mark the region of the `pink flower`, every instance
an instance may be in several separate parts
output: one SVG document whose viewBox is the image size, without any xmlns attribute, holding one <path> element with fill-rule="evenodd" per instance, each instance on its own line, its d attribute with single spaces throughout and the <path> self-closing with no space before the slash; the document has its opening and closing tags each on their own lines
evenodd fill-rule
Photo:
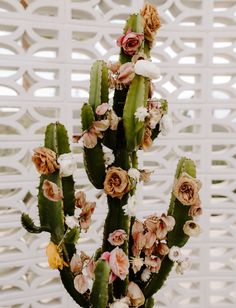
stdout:
<svg viewBox="0 0 236 308">
<path fill-rule="evenodd" d="M 110 122 L 107 118 L 106 120 L 94 121 L 90 129 L 89 130 L 84 132 L 83 137 L 83 142 L 85 147 L 88 148 L 93 148 L 96 146 L 98 137 L 101 138 L 103 137 L 102 132 L 108 129 L 110 125 Z"/>
<path fill-rule="evenodd" d="M 85 276 L 81 274 L 79 275 L 77 275 L 74 280 L 74 286 L 75 288 L 79 293 L 84 294 L 88 289 L 88 278 Z"/>
<path fill-rule="evenodd" d="M 103 253 L 100 258 L 101 260 L 105 260 L 105 261 L 109 262 L 110 256 L 110 252 L 107 251 Z"/>
<path fill-rule="evenodd" d="M 120 83 L 127 85 L 129 85 L 133 79 L 135 75 L 134 70 L 134 64 L 130 62 L 128 62 L 124 64 L 119 68 L 118 73 L 117 82 Z"/>
<path fill-rule="evenodd" d="M 129 30 L 117 40 L 117 44 L 118 46 L 123 48 L 124 53 L 131 56 L 135 54 L 137 50 L 141 45 L 143 40 L 144 40 L 144 35 L 141 33 L 136 33 L 131 31 L 131 29 L 127 29 Z"/>
<path fill-rule="evenodd" d="M 117 247 L 111 251 L 109 260 L 109 264 L 112 272 L 122 280 L 124 280 L 126 277 L 129 271 L 129 261 L 128 257 L 124 252 L 123 250 Z"/>
<path fill-rule="evenodd" d="M 44 197 L 51 201 L 57 202 L 62 200 L 63 196 L 63 193 L 61 188 L 59 187 L 54 183 L 50 181 L 46 180 L 44 180 L 42 188 Z"/>
<path fill-rule="evenodd" d="M 109 234 L 108 241 L 109 241 L 111 245 L 115 246 L 119 246 L 123 244 L 125 240 L 127 240 L 128 237 L 125 231 L 121 229 L 117 229 L 119 230 L 116 230 L 112 233 Z"/>
<path fill-rule="evenodd" d="M 87 231 L 91 223 L 91 217 L 95 209 L 96 205 L 96 203 L 94 202 L 86 202 L 86 204 L 82 210 L 82 211 L 79 218 L 80 218 L 80 225 L 83 230 Z"/>
<path fill-rule="evenodd" d="M 89 262 L 86 268 L 87 273 L 89 277 L 89 278 L 94 279 L 95 277 L 94 271 L 96 267 L 96 263 L 92 257 L 89 261 Z"/>
<path fill-rule="evenodd" d="M 189 210 L 188 215 L 193 217 L 197 216 L 202 215 L 202 209 L 201 205 L 192 205 Z"/>
<path fill-rule="evenodd" d="M 97 134 L 93 131 L 88 131 L 83 134 L 83 143 L 86 148 L 90 148 L 90 149 L 95 147 L 97 143 Z"/>
<path fill-rule="evenodd" d="M 152 256 L 148 257 L 145 257 L 145 261 L 144 262 L 145 264 L 149 269 L 152 273 L 157 273 L 159 271 L 161 264 L 161 259 L 156 256 Z"/>
<path fill-rule="evenodd" d="M 81 258 L 78 254 L 74 254 L 70 262 L 70 266 L 72 273 L 75 273 L 82 272 L 83 266 L 83 262 Z"/>
<path fill-rule="evenodd" d="M 102 103 L 101 105 L 97 106 L 96 110 L 96 114 L 102 116 L 100 115 L 104 115 L 107 111 L 109 108 L 109 104 L 107 103 Z"/>
<path fill-rule="evenodd" d="M 144 233 L 144 227 L 143 223 L 137 220 L 136 219 L 132 227 L 132 236 L 134 241 L 134 245 L 133 246 L 132 251 L 134 255 L 135 256 L 139 256 L 139 255 L 141 251 L 144 247 L 146 243 L 146 237 Z"/>
<path fill-rule="evenodd" d="M 158 239 L 160 240 L 164 238 L 167 234 L 167 232 L 172 231 L 175 225 L 175 221 L 174 217 L 165 215 L 166 214 L 162 214 L 158 222 L 156 234 Z"/>
</svg>

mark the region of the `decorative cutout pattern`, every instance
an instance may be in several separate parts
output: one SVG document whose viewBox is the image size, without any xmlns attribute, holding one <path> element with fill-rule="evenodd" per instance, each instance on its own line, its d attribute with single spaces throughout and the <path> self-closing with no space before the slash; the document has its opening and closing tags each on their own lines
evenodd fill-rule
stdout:
<svg viewBox="0 0 236 308">
<path fill-rule="evenodd" d="M 20 212 L 27 211 L 37 220 L 36 198 L 38 177 L 31 163 L 31 152 L 33 148 L 43 143 L 43 132 L 48 122 L 58 120 L 65 124 L 70 134 L 77 133 L 80 128 L 79 119 L 80 109 L 84 100 L 88 97 L 89 69 L 95 59 L 115 60 L 118 49 L 114 44 L 128 15 L 142 6 L 143 0 L 18 0 L 0 0 L 0 150 L 0 244 L 1 248 L 0 263 L 0 303 L 3 308 L 77 307 L 68 297 L 60 283 L 57 272 L 48 269 L 44 251 L 49 235 L 31 236 L 20 227 Z M 235 17 L 236 0 L 153 0 L 152 3 L 158 6 L 163 25 L 159 33 L 152 60 L 159 63 L 163 78 L 154 84 L 156 97 L 165 96 L 170 103 L 170 108 L 175 124 L 173 132 L 168 136 L 160 139 L 152 150 L 142 155 L 144 167 L 156 170 L 151 182 L 143 188 L 144 201 L 140 209 L 140 217 L 156 212 L 164 211 L 168 203 L 175 165 L 179 156 L 187 155 L 196 160 L 200 177 L 204 184 L 201 195 L 205 210 L 202 219 L 204 233 L 197 239 L 190 242 L 184 252 L 193 260 L 192 269 L 182 277 L 172 274 L 166 286 L 156 295 L 158 307 L 195 308 L 234 308 L 236 301 L 236 282 L 235 278 L 236 256 L 235 240 L 236 234 L 236 108 L 233 100 L 236 84 L 236 69 L 232 66 L 236 58 L 234 21 Z M 99 200 L 93 224 L 88 234 L 81 238 L 80 248 L 91 254 L 99 244 L 106 210 L 103 195 Z M 79 158 L 79 169 L 76 179 L 78 188 L 85 189 L 91 200 L 96 194 L 89 183 L 83 168 L 81 147 L 73 144 L 73 150 Z"/>
</svg>

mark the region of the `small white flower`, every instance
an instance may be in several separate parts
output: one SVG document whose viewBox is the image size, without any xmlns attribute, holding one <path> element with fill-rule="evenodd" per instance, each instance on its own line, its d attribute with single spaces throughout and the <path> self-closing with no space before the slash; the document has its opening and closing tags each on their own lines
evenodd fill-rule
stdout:
<svg viewBox="0 0 236 308">
<path fill-rule="evenodd" d="M 161 111 L 158 109 L 153 109 L 149 111 L 150 116 L 149 125 L 151 129 L 155 129 L 156 125 L 160 122 L 162 115 Z"/>
<path fill-rule="evenodd" d="M 177 274 L 183 274 L 184 272 L 185 271 L 189 269 L 190 269 L 191 265 L 191 260 L 190 262 L 189 258 L 185 258 L 185 259 L 179 262 L 178 261 L 175 269 L 175 270 Z"/>
<path fill-rule="evenodd" d="M 162 135 L 165 136 L 169 133 L 170 133 L 173 128 L 173 124 L 172 119 L 169 115 L 163 115 L 163 116 L 160 121 L 160 130 Z"/>
<path fill-rule="evenodd" d="M 76 169 L 77 167 L 76 160 L 73 154 L 71 153 L 67 153 L 59 156 L 57 160 L 60 165 L 60 175 L 63 177 L 67 177 L 72 175 Z"/>
<path fill-rule="evenodd" d="M 188 222 L 187 220 L 183 227 L 183 230 L 186 235 L 193 237 L 198 237 L 201 232 L 201 228 L 199 224 L 192 220 L 189 220 Z"/>
<path fill-rule="evenodd" d="M 107 152 L 103 154 L 105 155 L 103 156 L 105 164 L 108 165 L 110 165 L 114 162 L 115 158 L 114 154 L 111 152 Z"/>
<path fill-rule="evenodd" d="M 73 216 L 68 216 L 68 214 L 65 218 L 65 222 L 67 226 L 71 229 L 73 229 L 75 227 L 79 227 L 79 221 Z"/>
<path fill-rule="evenodd" d="M 179 261 L 182 259 L 182 256 L 180 248 L 176 246 L 172 246 L 170 249 L 168 256 L 170 260 L 174 262 Z"/>
<path fill-rule="evenodd" d="M 125 215 L 129 216 L 131 217 L 136 215 L 136 200 L 135 196 L 131 196 L 129 199 L 127 204 L 122 207 L 122 208 L 124 211 Z"/>
<path fill-rule="evenodd" d="M 146 77 L 150 79 L 158 79 L 160 76 L 160 70 L 157 66 L 157 65 L 147 60 L 138 60 L 135 65 L 134 68 L 135 73 L 138 75 L 140 75 Z"/>
<path fill-rule="evenodd" d="M 140 270 L 144 263 L 143 262 L 143 258 L 136 257 L 132 258 L 132 262 L 131 260 L 133 272 L 136 274 L 139 270 L 140 272 Z"/>
<path fill-rule="evenodd" d="M 129 177 L 130 177 L 137 181 L 138 182 L 140 178 L 140 173 L 138 169 L 134 168 L 130 168 L 128 171 L 128 173 Z"/>
<path fill-rule="evenodd" d="M 118 300 L 108 306 L 111 308 L 129 308 L 129 304 L 130 302 L 128 298 L 126 297 L 124 298 L 123 298 L 120 300 Z"/>
<path fill-rule="evenodd" d="M 144 122 L 146 117 L 149 115 L 146 107 L 140 106 L 142 107 L 137 108 L 136 112 L 134 114 L 135 118 L 142 122 Z"/>
<path fill-rule="evenodd" d="M 141 275 L 141 280 L 145 282 L 147 282 L 149 279 L 151 275 L 151 271 L 147 268 L 145 269 L 144 270 Z"/>
</svg>

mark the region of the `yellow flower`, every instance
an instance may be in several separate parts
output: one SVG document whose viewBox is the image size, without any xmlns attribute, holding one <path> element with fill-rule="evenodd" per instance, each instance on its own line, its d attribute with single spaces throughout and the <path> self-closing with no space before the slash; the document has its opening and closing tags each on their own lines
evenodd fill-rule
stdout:
<svg viewBox="0 0 236 308">
<path fill-rule="evenodd" d="M 48 258 L 48 261 L 50 268 L 54 269 L 58 269 L 62 270 L 63 268 L 63 266 L 68 266 L 68 264 L 64 261 L 59 252 L 57 245 L 56 246 L 53 242 L 49 242 L 49 243 L 46 249 L 46 254 Z"/>
</svg>

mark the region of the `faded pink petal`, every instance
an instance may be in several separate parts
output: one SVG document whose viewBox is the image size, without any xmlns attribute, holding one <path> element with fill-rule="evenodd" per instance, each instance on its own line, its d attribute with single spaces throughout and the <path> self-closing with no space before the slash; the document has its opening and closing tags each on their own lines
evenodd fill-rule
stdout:
<svg viewBox="0 0 236 308">
<path fill-rule="evenodd" d="M 145 233 L 145 240 L 146 238 L 145 247 L 146 249 L 150 249 L 153 246 L 157 239 L 156 234 L 152 232 L 148 231 L 149 232 Z"/>
<path fill-rule="evenodd" d="M 109 114 L 108 117 L 108 118 L 110 122 L 110 129 L 113 130 L 117 130 L 118 125 L 120 120 L 121 120 L 121 118 L 117 116 L 115 112 L 112 110 L 114 109 L 112 109 Z"/>
<path fill-rule="evenodd" d="M 100 115 L 104 115 L 107 111 L 109 108 L 109 104 L 107 103 L 102 103 L 101 105 L 97 106 L 96 110 L 96 114 L 102 116 Z"/>
<path fill-rule="evenodd" d="M 131 29 L 127 29 L 129 30 L 117 40 L 117 45 L 120 47 L 122 47 L 125 54 L 130 55 L 130 56 L 135 54 L 138 49 L 141 45 L 144 38 L 144 37 L 143 33 L 136 33 L 131 31 Z"/>
<path fill-rule="evenodd" d="M 152 273 L 157 273 L 159 270 L 161 266 L 161 259 L 159 257 L 155 256 L 151 256 L 149 257 L 145 257 L 145 261 L 144 262 L 145 264 L 149 269 Z"/>
<path fill-rule="evenodd" d="M 44 180 L 42 187 L 44 197 L 51 201 L 57 202 L 62 200 L 63 196 L 63 193 L 60 187 L 59 187 L 54 183 L 50 181 L 46 180 Z"/>
<path fill-rule="evenodd" d="M 121 229 L 117 229 L 119 230 L 116 230 L 112 233 L 109 234 L 108 241 L 109 241 L 111 245 L 115 246 L 119 246 L 123 244 L 125 240 L 127 240 L 128 237 L 125 231 Z"/>
<path fill-rule="evenodd" d="M 118 71 L 118 75 L 117 80 L 118 82 L 127 85 L 129 85 L 135 76 L 134 69 L 134 64 L 132 62 L 128 62 L 122 65 L 121 66 Z"/>
<path fill-rule="evenodd" d="M 112 271 L 112 272 L 122 280 L 124 280 L 126 277 L 129 271 L 129 261 L 128 257 L 124 252 L 123 250 L 117 247 L 111 251 L 110 255 L 109 264 Z"/>
<path fill-rule="evenodd" d="M 94 259 L 92 258 L 91 258 L 86 268 L 87 273 L 89 277 L 89 278 L 94 279 L 95 277 L 94 271 L 96 267 L 96 263 Z"/>
<path fill-rule="evenodd" d="M 70 266 L 72 273 L 77 273 L 82 271 L 83 267 L 83 262 L 80 256 L 76 254 L 74 254 L 70 262 Z"/>
<path fill-rule="evenodd" d="M 84 294 L 88 289 L 88 278 L 85 276 L 81 274 L 79 275 L 77 275 L 74 279 L 74 286 L 77 291 L 82 294 Z"/>
<path fill-rule="evenodd" d="M 110 252 L 106 251 L 108 252 L 104 252 L 101 256 L 100 259 L 104 260 L 108 262 L 109 262 L 110 256 Z"/>
<path fill-rule="evenodd" d="M 106 131 L 109 128 L 110 124 L 109 120 L 107 119 L 105 120 L 95 121 L 93 124 L 93 129 L 94 127 L 95 131 L 99 133 L 100 132 Z"/>
<path fill-rule="evenodd" d="M 109 278 L 109 282 L 108 283 L 110 284 L 114 282 L 117 277 L 111 270 Z"/>
<path fill-rule="evenodd" d="M 96 146 L 97 142 L 97 135 L 95 133 L 88 131 L 83 134 L 83 142 L 85 147 L 88 148 L 94 148 Z"/>
</svg>

